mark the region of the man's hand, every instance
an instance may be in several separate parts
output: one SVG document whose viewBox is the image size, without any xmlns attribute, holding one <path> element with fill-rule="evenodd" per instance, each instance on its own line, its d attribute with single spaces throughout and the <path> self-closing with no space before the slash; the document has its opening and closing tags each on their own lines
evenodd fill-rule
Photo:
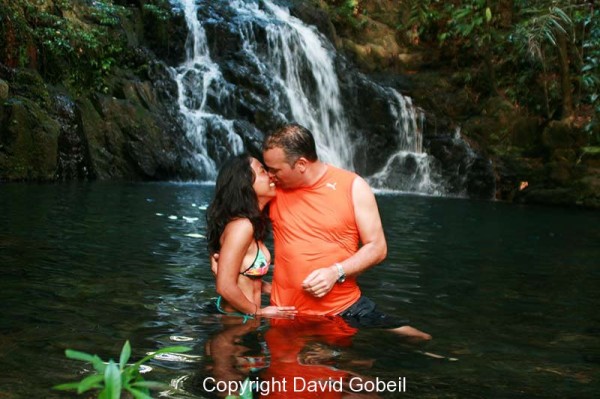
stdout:
<svg viewBox="0 0 600 399">
<path fill-rule="evenodd" d="M 317 269 L 316 269 L 306 277 L 302 284 L 302 288 L 307 292 L 315 297 L 320 298 L 329 293 L 337 281 L 338 277 L 338 272 L 335 266 Z"/>
</svg>

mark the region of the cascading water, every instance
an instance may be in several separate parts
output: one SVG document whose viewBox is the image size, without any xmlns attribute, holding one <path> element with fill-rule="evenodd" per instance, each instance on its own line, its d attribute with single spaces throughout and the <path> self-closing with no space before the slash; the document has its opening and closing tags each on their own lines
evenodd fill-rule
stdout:
<svg viewBox="0 0 600 399">
<path fill-rule="evenodd" d="M 392 88 L 384 88 L 389 94 L 389 100 L 390 111 L 396 120 L 393 127 L 398 135 L 398 150 L 388 160 L 385 166 L 378 172 L 367 179 L 374 188 L 423 193 L 431 195 L 440 195 L 444 193 L 441 178 L 436 170 L 435 159 L 423 151 L 423 139 L 424 113 L 414 106 L 410 97 L 403 96 Z"/>
<path fill-rule="evenodd" d="M 234 1 L 229 4 L 240 19 L 236 22 L 242 42 L 241 46 L 246 57 L 253 61 L 260 74 L 271 79 L 271 101 L 278 106 L 271 111 L 281 114 L 283 120 L 292 120 L 309 128 L 315 135 L 321 158 L 327 162 L 352 169 L 352 147 L 347 136 L 349 129 L 339 99 L 339 88 L 330 52 L 324 46 L 324 42 L 315 29 L 307 26 L 283 9 L 268 1 L 262 2 L 265 8 L 261 10 L 255 2 Z M 185 62 L 173 71 L 179 90 L 179 106 L 189 138 L 195 146 L 197 166 L 208 179 L 214 178 L 217 164 L 209 152 L 209 140 L 220 141 L 223 149 L 229 148 L 228 154 L 239 153 L 243 148 L 243 141 L 234 128 L 234 121 L 226 117 L 223 112 L 232 93 L 231 85 L 225 80 L 218 64 L 212 60 L 207 42 L 206 33 L 198 18 L 198 9 L 203 3 L 192 0 L 177 1 L 185 15 L 190 35 L 186 44 L 187 57 Z M 268 49 L 266 53 L 260 51 L 256 44 L 253 25 L 258 23 L 266 26 Z M 225 140 L 216 136 L 223 133 L 227 136 Z"/>
<path fill-rule="evenodd" d="M 310 129 L 315 136 L 320 158 L 326 162 L 349 169 L 354 170 L 355 140 L 368 140 L 357 136 L 368 132 L 357 133 L 344 109 L 339 81 L 334 64 L 336 53 L 330 42 L 314 28 L 291 16 L 288 10 L 278 6 L 268 0 L 256 1 L 218 1 L 170 0 L 184 11 L 189 30 L 186 61 L 172 72 L 179 88 L 179 105 L 189 139 L 195 147 L 195 166 L 208 181 L 214 179 L 219 165 L 226 158 L 243 150 L 249 128 L 260 132 L 285 122 L 296 122 Z M 376 187 L 437 194 L 441 191 L 432 178 L 430 157 L 423 153 L 422 142 L 423 114 L 413 106 L 411 100 L 392 89 L 370 82 L 389 106 L 389 114 L 397 134 L 397 151 L 382 169 L 368 180 Z M 409 173 L 394 173 L 399 163 L 402 168 L 409 167 Z M 208 44 L 207 31 L 211 33 L 212 41 L 218 41 L 222 45 Z"/>
<path fill-rule="evenodd" d="M 209 95 L 218 98 L 226 96 L 228 87 L 221 74 L 219 67 L 211 60 L 207 44 L 206 34 L 197 17 L 195 0 L 181 0 L 180 3 L 185 16 L 189 31 L 186 46 L 186 61 L 173 72 L 174 78 L 177 83 L 179 107 L 181 113 L 184 118 L 184 125 L 188 137 L 196 149 L 195 166 L 208 180 L 212 180 L 216 177 L 217 165 L 208 152 L 207 132 L 218 130 L 223 131 L 232 154 L 237 154 L 243 150 L 242 138 L 232 130 L 232 121 L 227 120 L 207 106 Z"/>
<path fill-rule="evenodd" d="M 351 142 L 348 138 L 349 127 L 340 100 L 340 90 L 331 55 L 332 50 L 326 50 L 323 39 L 314 28 L 309 27 L 296 18 L 290 16 L 288 11 L 276 6 L 269 1 L 265 1 L 265 6 L 283 23 L 268 25 L 267 32 L 269 55 L 268 64 L 275 80 L 283 89 L 290 105 L 293 119 L 315 133 L 319 147 L 320 157 L 333 164 L 351 169 L 353 152 Z M 311 73 L 312 83 L 307 85 L 302 77 L 307 66 Z"/>
</svg>

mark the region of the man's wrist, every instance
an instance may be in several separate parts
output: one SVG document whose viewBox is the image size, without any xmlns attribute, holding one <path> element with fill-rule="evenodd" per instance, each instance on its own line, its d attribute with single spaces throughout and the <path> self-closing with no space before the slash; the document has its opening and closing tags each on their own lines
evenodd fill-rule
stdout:
<svg viewBox="0 0 600 399">
<path fill-rule="evenodd" d="M 343 283 L 346 279 L 346 274 L 344 269 L 340 263 L 335 263 L 334 266 L 335 270 L 336 269 L 338 277 L 336 281 L 338 283 Z"/>
</svg>

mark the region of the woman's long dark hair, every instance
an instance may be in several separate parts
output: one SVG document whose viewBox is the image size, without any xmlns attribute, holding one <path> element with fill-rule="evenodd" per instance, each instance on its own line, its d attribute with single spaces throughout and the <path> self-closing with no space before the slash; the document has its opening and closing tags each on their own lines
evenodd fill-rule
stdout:
<svg viewBox="0 0 600 399">
<path fill-rule="evenodd" d="M 260 212 L 257 196 L 253 187 L 255 176 L 251 166 L 251 156 L 247 153 L 243 153 L 228 160 L 221 168 L 216 181 L 215 196 L 207 211 L 207 230 L 208 250 L 212 254 L 220 251 L 220 238 L 227 224 L 233 220 L 240 218 L 248 218 L 254 227 L 254 240 L 264 240 L 267 230 L 268 220 L 264 212 Z"/>
</svg>

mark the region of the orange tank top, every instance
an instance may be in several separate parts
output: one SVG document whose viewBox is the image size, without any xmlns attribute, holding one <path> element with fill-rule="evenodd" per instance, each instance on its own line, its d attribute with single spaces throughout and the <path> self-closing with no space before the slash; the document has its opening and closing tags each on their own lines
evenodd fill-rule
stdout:
<svg viewBox="0 0 600 399">
<path fill-rule="evenodd" d="M 290 190 L 277 190 L 276 198 L 270 203 L 270 217 L 272 221 L 275 249 L 274 273 L 271 300 L 276 306 L 295 306 L 300 314 L 329 315 L 339 314 L 357 301 L 361 294 L 355 279 L 349 276 L 343 284 L 336 283 L 331 291 L 322 298 L 316 298 L 302 290 L 302 281 L 315 269 L 330 266 L 337 262 L 341 262 L 357 252 L 359 244 L 359 234 L 355 219 L 352 197 L 352 184 L 357 175 L 348 171 L 327 165 L 327 171 L 313 186 Z"/>
</svg>

